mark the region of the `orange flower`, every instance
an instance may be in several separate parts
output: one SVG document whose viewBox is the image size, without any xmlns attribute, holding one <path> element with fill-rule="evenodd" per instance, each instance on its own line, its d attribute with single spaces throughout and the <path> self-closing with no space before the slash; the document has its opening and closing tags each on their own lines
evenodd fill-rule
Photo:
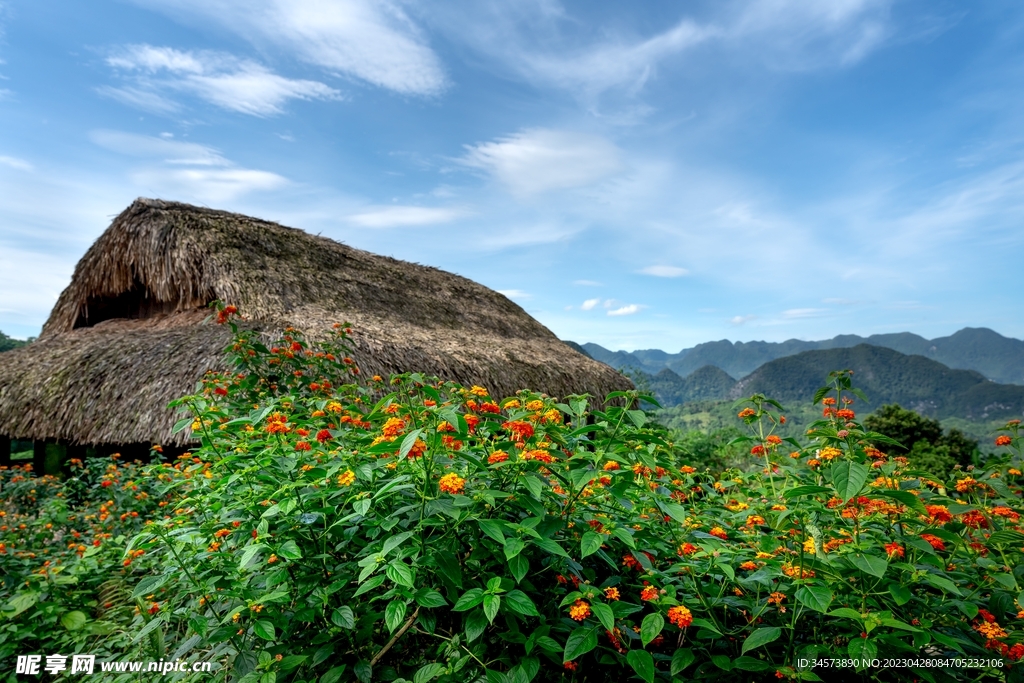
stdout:
<svg viewBox="0 0 1024 683">
<path fill-rule="evenodd" d="M 945 551 L 946 549 L 944 541 L 940 538 L 932 534 L 922 534 L 921 538 L 927 542 L 937 551 Z"/>
<path fill-rule="evenodd" d="M 786 597 L 785 593 L 777 592 L 772 592 L 769 596 L 767 600 L 767 604 L 773 604 L 780 605 Z"/>
<path fill-rule="evenodd" d="M 757 569 L 756 563 L 752 561 L 747 561 L 740 564 L 739 568 L 743 570 L 752 571 Z"/>
<path fill-rule="evenodd" d="M 607 461 L 603 466 L 603 471 L 615 471 L 621 469 L 619 463 L 612 461 Z"/>
<path fill-rule="evenodd" d="M 777 435 L 771 434 L 773 435 L 768 435 L 765 439 L 766 442 L 772 445 L 778 445 L 782 443 L 782 438 Z"/>
<path fill-rule="evenodd" d="M 728 538 L 727 532 L 723 528 L 719 526 L 714 526 L 708 533 L 711 535 L 719 538 L 725 540 Z"/>
<path fill-rule="evenodd" d="M 851 420 L 855 418 L 855 412 L 850 409 L 841 409 L 837 411 L 836 415 L 841 418 L 847 420 Z"/>
<path fill-rule="evenodd" d="M 901 559 L 905 557 L 905 552 L 903 548 L 896 542 L 885 544 L 885 549 L 890 559 L 894 557 Z"/>
<path fill-rule="evenodd" d="M 652 601 L 658 599 L 659 595 L 659 592 L 657 588 L 651 585 L 647 585 L 641 592 L 640 596 L 642 601 Z"/>
<path fill-rule="evenodd" d="M 382 434 L 386 437 L 395 437 L 402 433 L 406 426 L 404 421 L 400 418 L 392 417 L 386 421 L 382 429 Z"/>
<path fill-rule="evenodd" d="M 569 616 L 574 620 L 582 622 L 591 615 L 591 607 L 585 600 L 577 599 L 573 605 L 569 609 Z"/>
<path fill-rule="evenodd" d="M 465 480 L 454 473 L 450 473 L 441 477 L 439 484 L 439 490 L 455 495 L 463 492 L 465 483 Z"/>
<path fill-rule="evenodd" d="M 978 483 L 973 477 L 968 477 L 956 481 L 956 490 L 959 492 L 968 492 L 978 487 Z"/>
<path fill-rule="evenodd" d="M 618 589 L 615 587 L 609 587 L 604 590 L 605 599 L 609 600 L 616 601 L 620 599 L 620 595 Z"/>
<path fill-rule="evenodd" d="M 492 453 L 488 458 L 488 464 L 496 464 L 502 462 L 507 461 L 509 457 L 508 453 L 503 451 L 498 450 Z"/>
<path fill-rule="evenodd" d="M 687 607 L 680 605 L 669 608 L 667 616 L 670 622 L 679 628 L 685 628 L 691 625 L 693 621 L 693 617 L 691 612 Z"/>
<path fill-rule="evenodd" d="M 765 454 L 765 447 L 759 444 L 754 446 L 750 449 L 750 453 L 755 456 L 761 456 Z"/>
<path fill-rule="evenodd" d="M 1012 442 L 1012 438 L 1007 435 L 999 435 L 995 440 L 995 446 L 1009 446 Z"/>
<path fill-rule="evenodd" d="M 756 415 L 756 411 L 749 407 L 742 409 L 738 414 L 737 417 L 741 419 L 749 417 Z"/>
<path fill-rule="evenodd" d="M 1020 518 L 1020 514 L 1010 508 L 1003 506 L 998 506 L 992 509 L 992 514 L 1009 519 L 1013 522 Z"/>
<path fill-rule="evenodd" d="M 960 521 L 968 527 L 977 529 L 980 528 L 988 528 L 989 525 L 987 520 L 981 511 L 973 510 L 965 513 L 960 516 Z"/>
<path fill-rule="evenodd" d="M 325 443 L 330 440 L 332 436 L 330 431 L 326 429 L 320 429 L 316 435 L 317 441 L 321 443 Z"/>
<path fill-rule="evenodd" d="M 428 445 L 422 440 L 417 438 L 407 455 L 407 459 L 415 459 L 423 456 Z"/>
<path fill-rule="evenodd" d="M 927 505 L 926 508 L 931 521 L 937 523 L 944 523 L 952 521 L 953 517 L 947 507 L 942 505 Z"/>
<path fill-rule="evenodd" d="M 311 444 L 305 441 L 300 441 L 295 444 L 295 451 L 307 451 L 311 450 Z"/>
<path fill-rule="evenodd" d="M 519 420 L 515 421 L 507 421 L 502 424 L 502 428 L 512 433 L 512 441 L 522 442 L 534 435 L 534 429 L 533 425 L 524 421 Z"/>
<path fill-rule="evenodd" d="M 687 542 L 682 544 L 679 548 L 677 554 L 684 556 L 693 554 L 699 551 L 700 548 L 691 543 Z"/>
<path fill-rule="evenodd" d="M 680 468 L 680 472 L 687 474 L 693 473 L 697 470 L 694 467 L 686 465 L 685 465 Z"/>
</svg>

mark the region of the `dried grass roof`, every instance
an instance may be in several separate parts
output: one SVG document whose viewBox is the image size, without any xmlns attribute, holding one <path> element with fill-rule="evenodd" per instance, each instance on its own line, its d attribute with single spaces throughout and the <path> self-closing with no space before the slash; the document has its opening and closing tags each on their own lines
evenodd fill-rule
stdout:
<svg viewBox="0 0 1024 683">
<path fill-rule="evenodd" d="M 223 367 L 221 352 L 228 340 L 228 329 L 204 321 L 208 302 L 219 299 L 237 306 L 255 326 L 272 335 L 289 324 L 314 334 L 339 321 L 353 323 L 356 360 L 368 374 L 418 371 L 469 384 L 480 384 L 503 396 L 527 387 L 556 396 L 585 392 L 602 399 L 609 391 L 631 388 L 631 383 L 616 371 L 573 350 L 508 298 L 465 278 L 441 270 L 368 253 L 319 236 L 250 217 L 172 202 L 139 199 L 118 216 L 78 263 L 70 285 L 62 293 L 36 343 L 4 353 L 0 367 L 0 434 L 26 439 L 61 439 L 81 444 L 184 443 L 188 433 L 169 434 L 174 418 L 166 403 L 193 390 L 204 371 Z"/>
</svg>

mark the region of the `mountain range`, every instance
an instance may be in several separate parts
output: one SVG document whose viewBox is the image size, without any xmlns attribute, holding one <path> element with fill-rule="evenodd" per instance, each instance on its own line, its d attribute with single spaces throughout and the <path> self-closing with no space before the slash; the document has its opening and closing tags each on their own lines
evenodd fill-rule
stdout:
<svg viewBox="0 0 1024 683">
<path fill-rule="evenodd" d="M 593 343 L 573 345 L 584 350 L 588 355 L 617 369 L 634 369 L 656 377 L 665 368 L 683 379 L 707 365 L 719 368 L 732 378 L 744 378 L 765 364 L 778 359 L 810 351 L 850 348 L 863 344 L 891 349 L 905 355 L 922 356 L 953 369 L 974 370 L 993 382 L 1024 385 L 1024 341 L 1003 336 L 990 329 L 967 327 L 949 336 L 930 340 L 909 332 L 866 336 L 840 335 L 828 340 L 814 341 L 790 340 L 782 342 L 732 342 L 725 340 L 703 343 L 676 353 L 653 349 L 631 351 L 612 351 Z"/>
</svg>

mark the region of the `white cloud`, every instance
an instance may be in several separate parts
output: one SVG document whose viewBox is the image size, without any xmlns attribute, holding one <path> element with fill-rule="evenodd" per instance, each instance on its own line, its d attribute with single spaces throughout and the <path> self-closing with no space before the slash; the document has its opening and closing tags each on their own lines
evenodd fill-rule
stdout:
<svg viewBox="0 0 1024 683">
<path fill-rule="evenodd" d="M 494 141 L 466 147 L 468 153 L 459 160 L 464 165 L 486 171 L 514 193 L 520 195 L 529 195 L 557 189 L 566 189 L 591 185 L 621 170 L 620 150 L 602 137 L 581 133 L 544 129 L 529 129 Z"/>
<path fill-rule="evenodd" d="M 594 299 L 589 299 L 583 302 L 580 307 L 583 310 L 588 311 L 593 309 L 602 302 L 600 298 L 592 298 Z"/>
<path fill-rule="evenodd" d="M 27 161 L 14 157 L 0 155 L 0 164 L 2 164 L 16 170 L 27 171 L 32 171 L 34 168 L 32 164 Z"/>
<path fill-rule="evenodd" d="M 621 316 L 634 314 L 640 311 L 644 307 L 636 304 L 630 304 L 613 310 L 609 310 L 607 313 L 608 316 Z"/>
<path fill-rule="evenodd" d="M 132 180 L 150 196 L 178 196 L 204 202 L 227 201 L 254 191 L 271 191 L 287 185 L 289 181 L 276 173 L 254 169 L 238 168 L 215 149 L 201 144 L 170 139 L 108 130 L 99 130 L 90 132 L 90 139 L 99 146 L 122 155 L 144 159 L 149 165 L 134 170 L 129 174 Z"/>
<path fill-rule="evenodd" d="M 268 191 L 278 189 L 288 184 L 288 179 L 271 172 L 250 169 L 170 168 L 150 168 L 140 170 L 130 174 L 135 183 L 152 191 L 157 196 L 168 196 L 183 195 L 207 202 L 215 203 L 232 200 L 242 195 L 257 191 Z"/>
<path fill-rule="evenodd" d="M 197 143 L 178 141 L 162 137 L 155 137 L 110 130 L 96 130 L 89 133 L 90 141 L 104 148 L 128 156 L 160 160 L 165 163 L 178 165 L 223 166 L 230 164 L 215 148 Z"/>
<path fill-rule="evenodd" d="M 783 311 L 782 316 L 785 319 L 801 319 L 819 317 L 828 312 L 827 309 L 805 308 L 800 308 L 796 309 L 790 309 Z"/>
<path fill-rule="evenodd" d="M 193 23 L 215 22 L 225 29 L 261 46 L 272 45 L 307 63 L 403 94 L 434 95 L 446 88 L 447 79 L 439 59 L 427 44 L 422 34 L 396 2 L 375 0 L 253 0 L 243 3 L 227 0 L 136 0 L 139 4 L 164 11 Z"/>
<path fill-rule="evenodd" d="M 730 319 L 730 323 L 733 325 L 742 325 L 756 318 L 756 315 L 749 315 L 741 316 L 737 315 Z"/>
<path fill-rule="evenodd" d="M 601 283 L 596 281 L 588 280 L 582 279 L 584 280 L 575 280 L 572 284 L 579 286 L 601 286 Z"/>
<path fill-rule="evenodd" d="M 120 88 L 105 85 L 99 92 L 127 104 L 157 113 L 169 113 L 179 106 L 162 95 L 162 91 L 169 90 L 188 93 L 224 109 L 256 116 L 267 116 L 279 114 L 288 100 L 331 100 L 341 98 L 338 91 L 318 81 L 289 79 L 271 72 L 266 67 L 251 61 L 238 59 L 228 54 L 216 52 L 187 52 L 165 47 L 146 45 L 130 45 L 122 48 L 107 59 L 107 64 L 134 79 L 134 85 Z"/>
<path fill-rule="evenodd" d="M 640 273 L 657 277 L 672 278 L 680 277 L 688 274 L 689 272 L 686 268 L 664 265 L 653 265 L 642 269 Z"/>
<path fill-rule="evenodd" d="M 497 290 L 497 292 L 510 299 L 524 300 L 532 298 L 532 295 L 522 290 L 516 289 L 507 289 L 505 290 Z"/>
<path fill-rule="evenodd" d="M 376 208 L 349 216 L 348 220 L 360 226 L 374 228 L 383 228 L 405 226 L 415 226 L 447 223 L 469 214 L 465 209 L 458 208 L 405 206 L 386 206 Z"/>
</svg>

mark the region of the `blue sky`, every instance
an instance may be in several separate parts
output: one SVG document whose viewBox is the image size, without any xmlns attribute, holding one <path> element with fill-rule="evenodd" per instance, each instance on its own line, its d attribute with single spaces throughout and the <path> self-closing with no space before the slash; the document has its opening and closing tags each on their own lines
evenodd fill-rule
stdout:
<svg viewBox="0 0 1024 683">
<path fill-rule="evenodd" d="M 619 349 L 660 348 L 671 351 L 712 339 L 823 339 L 841 333 L 914 332 L 933 338 L 969 325 L 1023 338 L 1020 252 L 1024 243 L 1024 3 L 856 0 L 770 0 L 625 3 L 620 2 L 349 0 L 30 0 L 0 0 L 0 330 L 22 337 L 36 334 L 80 256 L 116 215 L 137 196 L 161 197 L 256 215 L 377 252 L 453 271 L 503 292 L 563 338 Z"/>
</svg>

